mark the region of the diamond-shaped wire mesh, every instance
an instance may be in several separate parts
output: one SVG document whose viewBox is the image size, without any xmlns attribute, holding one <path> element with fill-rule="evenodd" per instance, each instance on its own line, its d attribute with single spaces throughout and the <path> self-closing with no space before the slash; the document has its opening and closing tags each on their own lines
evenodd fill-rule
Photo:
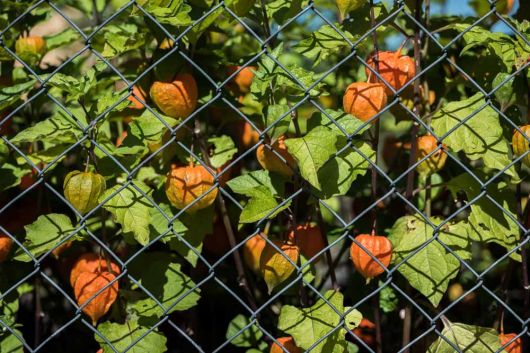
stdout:
<svg viewBox="0 0 530 353">
<path fill-rule="evenodd" d="M 530 3 L 523 0 L 336 0 L 39 0 L 0 0 L 0 352 L 240 352 L 253 353 L 430 352 L 529 352 L 530 289 L 528 267 L 530 133 Z"/>
</svg>

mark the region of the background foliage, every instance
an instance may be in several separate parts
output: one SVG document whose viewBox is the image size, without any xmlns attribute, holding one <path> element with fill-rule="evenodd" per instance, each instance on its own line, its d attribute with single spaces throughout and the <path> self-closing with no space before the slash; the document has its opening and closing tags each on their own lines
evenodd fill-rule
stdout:
<svg viewBox="0 0 530 353">
<path fill-rule="evenodd" d="M 530 120 L 530 6 L 528 2 L 474 0 L 458 2 L 465 10 L 459 13 L 454 1 L 276 0 L 61 0 L 43 1 L 1 0 L 0 19 L 0 241 L 6 259 L 0 264 L 0 352 L 97 352 L 268 352 L 279 337 L 291 336 L 302 352 L 521 352 L 502 346 L 498 332 L 515 333 L 527 347 L 530 288 L 527 265 L 528 225 L 527 137 L 522 152 L 512 151 L 512 135 Z M 385 107 L 367 123 L 344 111 L 342 98 L 349 84 L 380 78 L 378 66 L 366 70 L 371 53 L 397 50 L 415 60 L 416 74 L 401 88 L 389 94 Z M 74 261 L 87 252 L 118 264 L 119 297 L 95 326 L 79 307 L 69 277 Z M 175 208 L 163 189 L 172 166 L 192 165 L 205 167 L 213 180 L 201 197 L 218 192 L 211 205 L 192 213 Z M 393 247 L 392 262 L 381 276 L 367 282 L 353 266 L 348 253 L 356 235 L 369 233 L 388 237 Z M 171 82 L 182 74 L 190 74 L 197 83 L 197 105 L 191 114 L 166 116 L 150 90 L 154 82 Z M 62 190 L 67 173 L 77 170 L 103 175 L 107 190 L 93 200 L 99 205 L 81 213 Z M 263 167 L 256 150 L 276 148 L 280 140 L 288 154 L 277 160 L 282 167 Z M 252 264 L 248 241 L 267 238 L 271 259 Z M 439 150 L 448 155 L 444 165 L 433 173 L 419 173 L 422 164 Z M 316 226 L 323 235 L 293 240 L 288 233 L 306 222 Z M 417 136 L 435 135 L 437 150 L 417 158 Z M 43 37 L 45 47 L 20 42 L 27 37 Z M 304 246 L 319 248 L 309 255 Z"/>
</svg>

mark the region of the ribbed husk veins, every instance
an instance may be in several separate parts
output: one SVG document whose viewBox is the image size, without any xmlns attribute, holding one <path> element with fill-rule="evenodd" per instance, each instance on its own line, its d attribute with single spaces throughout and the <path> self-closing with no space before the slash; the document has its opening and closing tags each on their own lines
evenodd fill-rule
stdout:
<svg viewBox="0 0 530 353">
<path fill-rule="evenodd" d="M 257 234 L 245 242 L 243 249 L 244 260 L 247 266 L 255 272 L 259 272 L 260 268 L 260 260 L 262 252 L 266 245 L 266 239 L 265 241 L 266 236 L 263 234 L 261 235 Z"/>
<path fill-rule="evenodd" d="M 423 160 L 418 166 L 417 167 L 418 172 L 423 175 L 429 175 L 438 171 L 442 169 L 445 165 L 447 158 L 447 154 L 443 151 L 446 146 L 442 143 L 442 148 L 438 148 L 438 142 L 434 136 L 430 135 L 427 135 L 418 137 L 417 142 L 417 151 L 416 155 L 418 161 Z M 423 159 L 428 155 L 430 156 L 424 160 Z M 429 154 L 434 151 L 435 153 Z"/>
<path fill-rule="evenodd" d="M 74 264 L 70 272 L 70 283 L 73 288 L 79 275 L 84 272 L 89 272 L 93 273 L 100 272 L 110 272 L 117 275 L 121 273 L 119 266 L 115 263 L 106 259 L 95 253 L 87 253 L 80 255 Z"/>
<path fill-rule="evenodd" d="M 301 254 L 309 260 L 315 256 L 325 248 L 325 243 L 319 226 L 308 224 L 303 225 L 299 225 L 293 230 L 289 233 L 288 237 L 291 242 L 299 247 Z"/>
<path fill-rule="evenodd" d="M 184 118 L 190 115 L 196 108 L 198 95 L 198 91 L 196 82 L 192 75 L 185 73 L 176 76 L 173 82 L 165 82 L 157 81 L 153 83 L 150 89 L 150 94 L 151 98 L 158 108 L 165 114 L 171 117 L 178 118 Z"/>
<path fill-rule="evenodd" d="M 41 56 L 46 53 L 46 42 L 43 37 L 39 36 L 30 36 L 26 37 L 22 37 L 17 40 L 15 44 L 15 51 L 17 55 L 22 56 L 28 53 L 35 55 Z"/>
<path fill-rule="evenodd" d="M 362 276 L 368 280 L 383 273 L 385 269 L 378 263 L 374 259 L 375 256 L 385 267 L 389 266 L 391 260 L 393 249 L 392 244 L 388 238 L 381 236 L 365 234 L 361 234 L 355 238 L 357 242 L 361 244 L 367 251 L 362 248 L 357 243 L 353 242 L 350 249 L 350 253 L 352 261 L 357 271 L 360 272 Z"/>
<path fill-rule="evenodd" d="M 167 197 L 171 204 L 178 209 L 182 209 L 194 202 L 192 206 L 185 211 L 192 213 L 209 206 L 214 202 L 218 192 L 217 188 L 210 190 L 214 183 L 214 177 L 207 169 L 200 165 L 195 166 L 189 166 L 179 167 L 173 166 L 167 177 L 165 187 Z"/>
<path fill-rule="evenodd" d="M 271 144 L 272 150 L 262 144 L 256 150 L 256 156 L 258 161 L 263 168 L 269 171 L 278 173 L 289 177 L 293 175 L 293 170 L 296 166 L 296 162 L 293 157 L 289 153 L 285 143 L 285 136 L 281 136 Z M 285 162 L 277 155 L 278 153 L 285 161 Z"/>
<path fill-rule="evenodd" d="M 343 97 L 343 108 L 345 112 L 354 116 L 363 121 L 369 120 L 383 109 L 387 102 L 387 96 L 384 85 L 380 83 L 355 82 L 349 85 L 346 90 Z M 373 119 L 372 123 L 376 121 Z"/>
<path fill-rule="evenodd" d="M 513 333 L 509 333 L 507 334 L 501 333 L 499 336 L 502 345 L 507 345 L 505 349 L 504 347 L 504 351 L 508 353 L 521 353 L 523 352 L 522 347 L 522 341 L 521 337 L 516 338 L 517 334 Z"/>
<path fill-rule="evenodd" d="M 378 61 L 378 66 L 375 62 L 375 55 L 373 54 L 367 59 L 367 63 L 375 72 L 378 69 L 379 74 L 386 83 L 385 87 L 386 93 L 389 96 L 393 95 L 393 92 L 386 84 L 388 84 L 396 91 L 400 89 L 413 79 L 416 74 L 416 69 L 414 60 L 410 57 L 402 54 L 398 51 L 383 51 L 378 53 L 377 57 Z M 370 82 L 380 82 L 379 78 L 369 69 L 365 67 L 366 75 L 370 78 Z"/>
<path fill-rule="evenodd" d="M 81 310 L 91 318 L 94 325 L 96 324 L 99 319 L 107 313 L 117 297 L 119 287 L 118 280 L 114 281 L 117 277 L 109 272 L 99 272 L 95 273 L 89 272 L 82 272 L 78 277 L 75 283 L 74 292 L 78 305 L 82 305 L 89 301 L 87 305 Z"/>
<path fill-rule="evenodd" d="M 286 351 L 285 350 L 290 353 L 301 353 L 301 349 L 298 347 L 296 345 L 293 338 L 290 336 L 286 336 L 288 337 L 283 337 L 277 338 L 277 341 L 281 344 L 281 348 L 277 343 L 274 342 L 271 346 L 270 353 L 283 353 Z"/>
<path fill-rule="evenodd" d="M 76 171 L 72 171 L 65 177 L 63 186 L 64 190 L 64 196 L 78 212 L 84 215 L 98 205 L 98 198 L 106 190 L 106 185 L 104 177 L 96 173 Z"/>
<path fill-rule="evenodd" d="M 274 288 L 289 278 L 291 274 L 295 271 L 295 266 L 292 265 L 297 263 L 300 253 L 299 248 L 294 245 L 277 241 L 274 241 L 275 247 L 268 243 L 266 245 L 261 253 L 260 262 L 260 269 L 268 288 L 270 294 Z M 278 251 L 276 247 L 280 249 L 282 251 Z"/>
<path fill-rule="evenodd" d="M 8 236 L 4 234 L 0 234 L 0 263 L 5 261 L 8 257 L 13 243 L 12 239 Z"/>
</svg>

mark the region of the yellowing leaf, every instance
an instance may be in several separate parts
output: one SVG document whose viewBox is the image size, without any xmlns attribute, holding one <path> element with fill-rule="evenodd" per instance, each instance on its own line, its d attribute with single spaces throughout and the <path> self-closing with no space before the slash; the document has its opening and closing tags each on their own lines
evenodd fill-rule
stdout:
<svg viewBox="0 0 530 353">
<path fill-rule="evenodd" d="M 455 352 L 457 347 L 461 352 L 476 353 L 488 353 L 499 352 L 502 346 L 500 342 L 498 333 L 494 329 L 457 323 L 444 323 L 444 327 L 442 334 L 445 338 L 438 338 L 429 348 L 427 353 L 448 353 Z M 501 350 L 501 352 L 505 352 L 505 350 Z"/>
<path fill-rule="evenodd" d="M 299 250 L 296 246 L 280 242 L 273 242 L 277 247 L 281 249 L 281 253 L 274 247 L 268 243 L 262 253 L 260 260 L 260 266 L 263 277 L 268 287 L 269 293 L 271 293 L 273 289 L 287 279 L 294 271 L 296 267 L 292 265 L 297 263 L 299 255 Z"/>
</svg>

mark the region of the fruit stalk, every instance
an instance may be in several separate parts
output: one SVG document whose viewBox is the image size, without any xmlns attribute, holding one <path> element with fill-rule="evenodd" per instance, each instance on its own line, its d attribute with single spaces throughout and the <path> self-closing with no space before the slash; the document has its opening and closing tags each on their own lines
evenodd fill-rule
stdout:
<svg viewBox="0 0 530 353">
<path fill-rule="evenodd" d="M 335 271 L 335 264 L 332 259 L 331 252 L 329 248 L 329 243 L 326 230 L 325 223 L 322 216 L 320 206 L 317 202 L 316 208 L 318 221 L 318 225 L 321 231 L 321 235 L 326 249 L 325 253 L 326 259 L 328 266 L 330 278 L 333 289 L 338 290 L 340 289 L 337 282 Z"/>
<path fill-rule="evenodd" d="M 432 202 L 431 197 L 432 193 L 430 192 L 432 191 L 431 184 L 432 183 L 431 174 L 430 174 L 426 176 L 425 189 L 426 187 L 425 194 L 425 207 L 424 212 L 428 218 L 429 217 L 431 216 L 431 206 Z"/>
</svg>

